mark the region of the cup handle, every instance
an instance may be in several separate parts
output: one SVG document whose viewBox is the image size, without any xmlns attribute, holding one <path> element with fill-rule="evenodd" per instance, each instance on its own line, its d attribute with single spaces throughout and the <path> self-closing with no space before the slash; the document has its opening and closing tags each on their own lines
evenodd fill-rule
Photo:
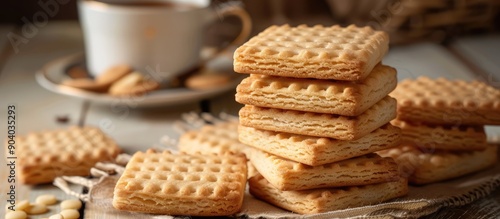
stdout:
<svg viewBox="0 0 500 219">
<path fill-rule="evenodd" d="M 204 60 L 206 61 L 210 60 L 221 54 L 226 53 L 227 49 L 232 47 L 237 46 L 245 42 L 248 38 L 251 32 L 252 25 L 252 21 L 249 15 L 245 9 L 238 5 L 234 5 L 228 4 L 230 5 L 225 5 L 217 9 L 216 14 L 221 18 L 230 16 L 234 16 L 240 19 L 242 27 L 240 32 L 234 40 L 230 43 L 220 47 L 211 55 Z M 232 58 L 232 53 L 231 56 Z"/>
</svg>

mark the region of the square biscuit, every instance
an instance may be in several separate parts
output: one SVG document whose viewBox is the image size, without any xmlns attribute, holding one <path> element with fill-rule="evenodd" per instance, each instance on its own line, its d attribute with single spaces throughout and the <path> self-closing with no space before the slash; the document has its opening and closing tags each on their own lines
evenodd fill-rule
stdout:
<svg viewBox="0 0 500 219">
<path fill-rule="evenodd" d="M 398 119 L 408 121 L 417 121 L 425 123 L 434 124 L 467 125 L 500 125 L 500 90 L 478 81 L 449 80 L 444 78 L 432 79 L 425 77 L 420 77 L 416 79 L 406 80 L 399 83 L 396 89 L 390 95 L 397 99 L 398 103 Z"/>
<path fill-rule="evenodd" d="M 49 183 L 59 176 L 86 176 L 90 175 L 90 170 L 97 162 L 106 161 L 112 161 L 122 151 L 113 140 L 96 127 L 75 127 L 62 129 L 34 132 L 24 135 L 16 136 L 15 150 L 16 150 L 18 172 L 17 177 L 20 182 L 26 184 L 36 184 Z M 6 144 L 6 155 L 9 156 L 8 144 Z"/>
<path fill-rule="evenodd" d="M 351 25 L 347 27 L 335 26 L 326 27 L 319 25 L 310 27 L 305 25 L 294 27 L 287 25 L 272 26 L 252 38 L 237 49 L 234 54 L 234 71 L 239 73 L 260 74 L 284 77 L 347 80 L 351 81 L 364 79 L 381 60 L 388 50 L 389 38 L 385 32 L 376 31 L 369 27 L 358 27 Z"/>
<path fill-rule="evenodd" d="M 404 176 L 408 177 L 410 183 L 419 185 L 433 183 L 455 178 L 479 171 L 493 165 L 497 162 L 497 154 L 498 146 L 494 145 L 488 145 L 485 150 L 477 151 L 437 151 L 419 148 L 412 146 L 403 145 L 399 147 L 377 152 L 381 156 L 394 158 L 400 167 L 400 174 Z"/>
<path fill-rule="evenodd" d="M 227 216 L 237 213 L 241 208 L 245 191 L 247 175 L 246 157 L 242 154 L 202 155 L 174 154 L 168 151 L 160 152 L 147 151 L 135 153 L 127 165 L 125 170 L 115 186 L 113 200 L 113 205 L 116 209 L 129 211 L 158 214 L 194 216 Z"/>
<path fill-rule="evenodd" d="M 381 150 L 388 149 L 399 145 L 401 130 L 398 128 L 389 124 L 387 124 L 356 140 L 346 141 L 329 138 L 309 136 L 280 132 L 269 131 L 257 129 L 240 125 L 238 129 L 239 133 L 239 138 L 241 142 L 247 145 L 287 159 L 313 166 L 321 165 L 335 162 L 367 154 Z"/>
<path fill-rule="evenodd" d="M 200 129 L 186 132 L 179 137 L 178 150 L 189 154 L 202 153 L 227 153 L 225 152 L 243 153 L 247 147 L 246 145 L 241 143 L 238 139 L 238 122 L 225 122 L 220 124 L 210 125 L 205 125 Z"/>
<path fill-rule="evenodd" d="M 276 188 L 261 175 L 257 175 L 249 179 L 249 190 L 252 195 L 271 204 L 296 213 L 303 214 L 313 214 L 364 206 L 368 205 L 377 204 L 396 198 L 404 196 L 408 193 L 408 184 L 406 178 L 400 178 L 396 181 L 369 185 L 361 186 L 352 186 L 336 188 L 315 189 L 296 191 L 282 191 Z"/>
<path fill-rule="evenodd" d="M 455 151 L 480 150 L 484 150 L 488 146 L 486 134 L 483 126 L 469 126 L 433 125 L 409 122 L 398 120 L 394 120 L 390 123 L 402 129 L 402 143 L 430 149 Z"/>
<path fill-rule="evenodd" d="M 396 100 L 388 96 L 384 98 L 357 117 L 350 117 L 331 114 L 324 114 L 290 110 L 286 110 L 271 108 L 266 108 L 249 105 L 244 106 L 239 112 L 240 122 L 242 125 L 259 129 L 273 131 L 320 137 L 326 137 L 343 140 L 353 140 L 358 139 L 366 135 L 389 122 L 396 117 Z"/>
<path fill-rule="evenodd" d="M 396 70 L 391 67 L 379 64 L 373 70 L 365 79 L 355 82 L 325 80 L 307 79 L 287 78 L 252 74 L 241 82 L 237 87 L 236 101 L 243 104 L 265 107 L 321 113 L 325 113 L 349 116 L 356 116 L 360 114 L 389 94 L 396 87 L 397 83 Z"/>
<path fill-rule="evenodd" d="M 383 158 L 376 154 L 370 154 L 337 162 L 316 166 L 311 166 L 290 160 L 253 148 L 249 150 L 249 159 L 258 172 L 262 175 L 275 187 L 281 190 L 301 190 L 321 188 L 352 186 L 372 184 L 397 180 L 399 177 L 398 167 L 395 161 L 391 158 Z"/>
<path fill-rule="evenodd" d="M 246 154 L 248 146 L 240 142 L 238 138 L 238 126 L 239 122 L 229 121 L 201 127 L 201 129 L 189 131 L 181 135 L 177 146 L 180 151 L 189 154 L 214 154 L 237 153 L 241 153 Z M 248 177 L 255 175 L 256 170 L 247 161 Z"/>
<path fill-rule="evenodd" d="M 219 130 L 221 131 L 221 135 L 227 135 L 227 137 L 233 139 L 237 139 L 238 134 L 236 130 L 237 130 L 239 123 L 238 119 L 234 121 L 229 121 L 221 122 L 213 124 L 205 125 L 200 128 L 200 132 L 207 133 L 211 133 L 215 131 L 215 130 Z M 225 132 L 225 134 L 222 134 L 222 132 Z"/>
</svg>

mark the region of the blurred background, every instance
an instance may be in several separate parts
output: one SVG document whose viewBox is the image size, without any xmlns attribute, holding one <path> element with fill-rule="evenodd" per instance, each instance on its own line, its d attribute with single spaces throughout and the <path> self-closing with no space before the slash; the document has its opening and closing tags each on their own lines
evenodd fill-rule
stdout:
<svg viewBox="0 0 500 219">
<path fill-rule="evenodd" d="M 445 43 L 458 36 L 496 32 L 500 31 L 500 0 L 360 0 L 272 0 L 245 0 L 241 1 L 227 0 L 214 0 L 211 5 L 215 6 L 230 3 L 243 4 L 252 17 L 254 23 L 253 34 L 257 33 L 272 24 L 281 24 L 288 23 L 292 25 L 305 24 L 321 24 L 325 25 L 344 24 L 370 25 L 378 29 L 383 29 L 391 34 L 391 44 L 404 44 L 419 41 L 431 41 Z M 23 16 L 33 21 L 33 17 L 42 8 L 41 4 L 48 3 L 52 0 L 34 0 L 20 1 L 9 0 L 3 1 L 4 5 L 0 10 L 0 23 L 23 25 Z M 78 20 L 78 14 L 75 0 L 58 0 L 60 9 L 50 20 Z M 239 26 L 234 18 L 221 22 L 212 27 L 206 34 L 219 34 L 215 39 L 233 36 Z"/>
</svg>

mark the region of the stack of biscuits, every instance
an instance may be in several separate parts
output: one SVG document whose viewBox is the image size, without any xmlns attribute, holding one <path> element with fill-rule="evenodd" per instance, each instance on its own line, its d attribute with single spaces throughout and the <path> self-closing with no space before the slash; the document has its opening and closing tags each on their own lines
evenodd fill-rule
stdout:
<svg viewBox="0 0 500 219">
<path fill-rule="evenodd" d="M 237 86 L 236 100 L 245 105 L 240 111 L 239 141 L 250 146 L 247 155 L 259 173 L 249 179 L 250 191 L 254 196 L 275 205 L 294 212 L 305 214 L 322 212 L 377 203 L 407 194 L 407 180 L 399 176 L 397 163 L 391 158 L 383 158 L 374 152 L 398 146 L 400 138 L 400 129 L 391 125 L 390 121 L 396 117 L 396 100 L 387 95 L 397 86 L 396 69 L 379 63 L 388 50 L 388 38 L 385 33 L 366 27 L 315 26 L 311 27 L 303 25 L 297 27 L 283 26 L 271 26 L 234 51 L 234 70 L 239 73 L 251 74 Z"/>
<path fill-rule="evenodd" d="M 453 178 L 481 170 L 494 164 L 497 159 L 497 146 L 488 144 L 485 132 L 484 125 L 500 125 L 500 91 L 479 81 L 469 82 L 461 80 L 450 80 L 442 78 L 432 79 L 425 77 L 403 80 L 391 94 L 398 102 L 398 117 L 391 123 L 402 129 L 403 146 L 378 153 L 382 156 L 394 157 L 400 164 L 401 172 L 409 177 L 409 182 L 415 184 L 428 184 Z"/>
</svg>

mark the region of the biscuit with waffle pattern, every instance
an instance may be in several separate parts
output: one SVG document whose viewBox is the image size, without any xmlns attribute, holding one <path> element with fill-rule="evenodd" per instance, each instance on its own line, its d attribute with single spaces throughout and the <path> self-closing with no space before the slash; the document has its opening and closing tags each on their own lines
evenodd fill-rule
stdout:
<svg viewBox="0 0 500 219">
<path fill-rule="evenodd" d="M 238 122 L 230 121 L 211 125 L 205 125 L 200 129 L 187 132 L 181 135 L 177 146 L 180 151 L 189 154 L 194 154 L 198 153 L 203 154 L 222 154 L 230 152 L 237 153 L 246 153 L 248 146 L 240 142 L 238 138 Z M 247 163 L 248 177 L 255 175 L 256 171 L 249 161 Z"/>
<path fill-rule="evenodd" d="M 239 138 L 242 143 L 278 156 L 309 165 L 314 166 L 335 162 L 398 146 L 399 144 L 401 130 L 398 128 L 389 124 L 387 124 L 356 140 L 349 141 L 345 141 L 321 137 L 317 137 L 293 134 L 282 132 L 276 132 L 256 129 L 239 125 Z"/>
<path fill-rule="evenodd" d="M 261 174 L 275 187 L 281 190 L 301 190 L 319 188 L 337 187 L 363 185 L 393 181 L 399 178 L 398 166 L 392 158 L 383 158 L 374 153 L 341 161 L 317 166 L 311 166 L 290 160 L 250 147 L 248 155 L 251 162 L 260 174 Z"/>
<path fill-rule="evenodd" d="M 319 25 L 310 27 L 305 25 L 294 27 L 287 25 L 272 26 L 252 38 L 236 50 L 234 54 L 234 71 L 240 73 L 260 74 L 285 77 L 326 79 L 355 81 L 364 79 L 381 60 L 388 50 L 389 39 L 387 33 L 380 31 L 376 31 L 369 27 L 358 27 L 351 25 L 347 27 L 335 26 L 326 27 Z"/>
<path fill-rule="evenodd" d="M 326 113 L 349 116 L 356 116 L 360 114 L 389 94 L 396 87 L 397 83 L 396 70 L 391 67 L 379 64 L 373 70 L 368 77 L 363 80 L 357 82 L 288 78 L 267 76 L 252 74 L 241 82 L 237 88 L 236 101 L 243 104 L 265 107 L 321 113 Z"/>
<path fill-rule="evenodd" d="M 408 192 L 408 184 L 406 178 L 400 178 L 396 181 L 362 186 L 354 186 L 334 188 L 316 189 L 296 191 L 281 191 L 273 186 L 261 175 L 257 175 L 249 179 L 249 190 L 252 195 L 271 204 L 296 213 L 305 214 L 314 214 L 343 209 L 352 208 L 381 203 L 395 198 L 405 196 Z"/>
<path fill-rule="evenodd" d="M 120 153 L 120 149 L 114 141 L 103 133 L 100 129 L 93 127 L 75 127 L 70 128 L 45 131 L 33 132 L 26 135 L 22 135 L 16 136 L 15 150 L 17 158 L 18 179 L 21 183 L 28 184 L 36 184 L 49 183 L 59 176 L 86 176 L 90 175 L 90 170 L 97 162 L 104 161 L 112 161 Z M 8 143 L 6 145 L 6 154 L 9 155 Z"/>
<path fill-rule="evenodd" d="M 201 129 L 197 130 L 189 131 L 181 135 L 179 139 L 178 148 L 181 151 L 189 154 L 200 153 L 225 153 L 227 152 L 244 153 L 244 151 L 247 146 L 241 143 L 238 139 L 238 122 L 225 122 L 217 124 L 213 125 L 204 125 Z"/>
<path fill-rule="evenodd" d="M 416 121 L 433 124 L 470 125 L 500 125 L 500 90 L 478 81 L 449 80 L 444 78 L 432 79 L 425 77 L 420 77 L 416 79 L 408 79 L 399 83 L 397 87 L 390 95 L 398 100 L 398 119 L 408 121 Z"/>
<path fill-rule="evenodd" d="M 358 139 L 366 135 L 389 122 L 396 117 L 396 100 L 388 96 L 384 98 L 357 117 L 350 117 L 331 114 L 324 114 L 290 110 L 286 110 L 271 108 L 266 108 L 249 105 L 244 106 L 239 112 L 240 122 L 242 125 L 259 129 L 273 131 L 321 137 L 326 137 L 343 140 L 353 140 Z"/>
<path fill-rule="evenodd" d="M 246 157 L 242 154 L 234 154 L 190 155 L 182 153 L 174 154 L 169 151 L 160 152 L 149 151 L 145 152 L 136 152 L 128 163 L 124 172 L 115 186 L 113 200 L 113 205 L 116 209 L 128 211 L 158 214 L 196 216 L 225 216 L 237 213 L 241 208 L 245 191 L 247 175 Z"/>
<path fill-rule="evenodd" d="M 403 143 L 431 149 L 456 151 L 479 150 L 484 150 L 487 146 L 487 137 L 483 126 L 470 126 L 432 125 L 419 123 L 415 123 L 398 120 L 394 120 L 390 122 L 397 127 L 401 128 L 402 132 L 401 138 Z"/>
<path fill-rule="evenodd" d="M 497 156 L 498 145 L 488 145 L 485 150 L 475 151 L 438 151 L 430 149 L 419 148 L 412 146 L 403 145 L 399 147 L 377 152 L 381 156 L 394 158 L 399 165 L 401 175 L 408 177 L 410 183 L 419 185 L 432 183 L 451 179 L 475 172 L 479 171 L 495 164 L 497 160 Z"/>
</svg>

